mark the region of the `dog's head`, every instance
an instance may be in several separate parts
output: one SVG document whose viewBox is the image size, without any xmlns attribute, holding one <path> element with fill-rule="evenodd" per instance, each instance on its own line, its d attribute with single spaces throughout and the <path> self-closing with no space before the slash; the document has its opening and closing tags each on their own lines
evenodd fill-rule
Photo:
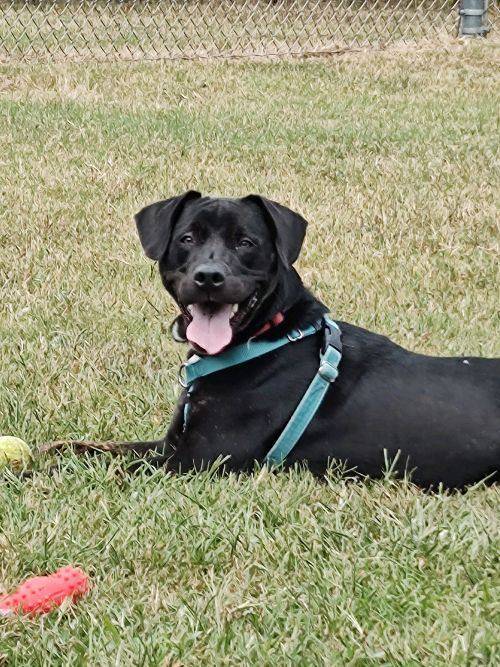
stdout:
<svg viewBox="0 0 500 667">
<path fill-rule="evenodd" d="M 307 223 L 300 215 L 285 207 L 257 195 L 236 199 L 202 197 L 199 192 L 189 191 L 182 195 L 146 206 L 135 217 L 141 243 L 147 256 L 159 262 L 159 269 L 164 286 L 179 305 L 181 313 L 174 324 L 174 335 L 180 339 L 186 338 L 200 351 L 210 354 L 217 354 L 234 340 L 251 334 L 279 309 L 286 308 L 286 277 L 295 274 L 292 267 L 299 254 L 304 237 Z"/>
</svg>

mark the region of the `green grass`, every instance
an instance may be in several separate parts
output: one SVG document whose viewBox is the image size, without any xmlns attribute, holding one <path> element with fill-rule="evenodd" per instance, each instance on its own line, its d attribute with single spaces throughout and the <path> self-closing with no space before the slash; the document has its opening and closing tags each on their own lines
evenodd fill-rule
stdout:
<svg viewBox="0 0 500 667">
<path fill-rule="evenodd" d="M 21 436 L 33 445 L 60 438 L 125 439 L 157 437 L 166 429 L 177 395 L 177 366 L 186 351 L 169 340 L 168 326 L 175 313 L 150 263 L 142 255 L 131 218 L 146 203 L 191 187 L 228 196 L 259 192 L 298 209 L 311 223 L 299 270 L 336 316 L 386 334 L 402 345 L 427 353 L 499 355 L 498 276 L 498 86 L 490 43 L 433 51 L 376 53 L 305 62 L 176 64 L 6 64 L 0 67 L 0 433 Z M 0 620 L 0 665 L 191 665 L 204 664 L 498 665 L 498 490 L 479 486 L 465 495 L 425 494 L 408 483 L 385 481 L 354 484 L 334 471 L 323 484 L 300 471 L 282 475 L 166 477 L 161 473 L 123 477 L 118 459 L 83 462 L 67 453 L 55 475 L 39 460 L 34 478 L 21 481 L 7 474 L 0 482 L 0 590 L 10 590 L 22 579 L 72 562 L 91 573 L 94 589 L 84 601 L 40 620 Z"/>
</svg>

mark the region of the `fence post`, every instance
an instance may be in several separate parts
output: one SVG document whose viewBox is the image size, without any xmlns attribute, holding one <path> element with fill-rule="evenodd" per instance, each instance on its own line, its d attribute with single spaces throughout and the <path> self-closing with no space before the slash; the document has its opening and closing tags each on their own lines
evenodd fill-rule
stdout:
<svg viewBox="0 0 500 667">
<path fill-rule="evenodd" d="M 488 0 L 461 0 L 460 3 L 459 13 L 460 17 L 459 36 L 464 37 L 472 37 L 476 36 L 485 37 L 489 29 L 487 26 L 487 20 Z"/>
</svg>

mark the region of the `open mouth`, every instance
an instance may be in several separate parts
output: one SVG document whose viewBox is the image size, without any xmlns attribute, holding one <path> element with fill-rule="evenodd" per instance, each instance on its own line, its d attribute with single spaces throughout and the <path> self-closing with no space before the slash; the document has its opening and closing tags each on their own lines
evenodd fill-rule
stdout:
<svg viewBox="0 0 500 667">
<path fill-rule="evenodd" d="M 258 300 L 257 294 L 253 293 L 247 300 L 239 304 L 209 302 L 191 304 L 187 306 L 181 306 L 184 316 L 188 322 L 185 335 L 191 344 L 210 355 L 217 354 L 230 344 L 233 338 L 234 332 L 242 325 L 256 305 Z"/>
</svg>

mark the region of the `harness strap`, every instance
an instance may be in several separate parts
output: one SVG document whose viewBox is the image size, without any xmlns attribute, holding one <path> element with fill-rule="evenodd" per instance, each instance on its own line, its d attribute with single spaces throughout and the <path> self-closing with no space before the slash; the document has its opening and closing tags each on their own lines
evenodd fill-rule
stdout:
<svg viewBox="0 0 500 667">
<path fill-rule="evenodd" d="M 277 440 L 264 459 L 268 465 L 275 466 L 281 465 L 297 443 L 318 410 L 329 387 L 336 379 L 338 375 L 338 366 L 342 357 L 341 353 L 330 344 L 321 356 L 319 369 L 286 426 Z"/>
<path fill-rule="evenodd" d="M 317 372 L 286 426 L 277 440 L 265 457 L 265 462 L 271 466 L 281 465 L 297 443 L 318 410 L 329 387 L 336 379 L 339 373 L 338 368 L 342 355 L 341 331 L 336 323 L 327 315 L 323 315 L 322 319 L 304 329 L 298 329 L 291 332 L 285 337 L 274 341 L 258 341 L 252 340 L 212 357 L 201 357 L 194 355 L 181 366 L 181 374 L 184 369 L 184 377 L 180 377 L 181 385 L 188 388 L 188 397 L 192 389 L 192 384 L 199 378 L 251 360 L 318 332 L 323 328 L 324 338 L 320 356 L 320 364 Z M 187 401 L 184 410 L 184 430 L 186 430 L 190 403 Z"/>
<path fill-rule="evenodd" d="M 251 339 L 245 343 L 231 348 L 215 356 L 204 356 L 194 355 L 181 365 L 180 380 L 182 386 L 187 387 L 200 378 L 236 365 L 241 364 L 269 353 L 297 340 L 316 333 L 321 325 L 317 323 L 300 330 L 294 330 L 284 337 L 273 341 L 260 341 Z"/>
</svg>

